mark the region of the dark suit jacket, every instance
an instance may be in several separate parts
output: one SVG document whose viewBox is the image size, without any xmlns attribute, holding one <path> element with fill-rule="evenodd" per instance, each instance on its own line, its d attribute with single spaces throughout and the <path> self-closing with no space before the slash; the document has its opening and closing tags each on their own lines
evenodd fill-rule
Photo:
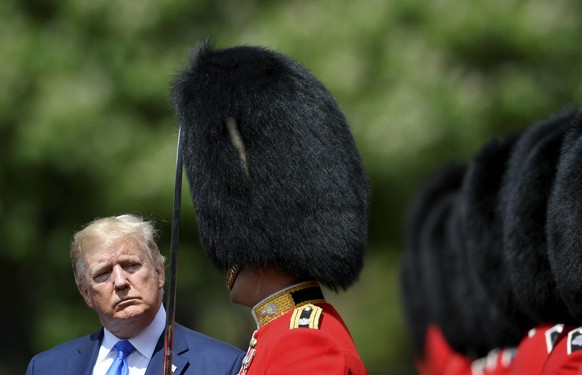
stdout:
<svg viewBox="0 0 582 375">
<path fill-rule="evenodd" d="M 177 367 L 173 375 L 203 374 L 214 375 L 238 374 L 244 353 L 239 349 L 176 324 L 174 331 L 174 347 L 172 363 Z M 103 328 L 99 332 L 66 342 L 44 352 L 37 354 L 29 363 L 26 375 L 90 375 L 95 364 L 103 335 Z M 158 342 L 146 371 L 145 375 L 161 375 L 163 368 L 163 347 L 164 335 L 162 334 Z"/>
</svg>

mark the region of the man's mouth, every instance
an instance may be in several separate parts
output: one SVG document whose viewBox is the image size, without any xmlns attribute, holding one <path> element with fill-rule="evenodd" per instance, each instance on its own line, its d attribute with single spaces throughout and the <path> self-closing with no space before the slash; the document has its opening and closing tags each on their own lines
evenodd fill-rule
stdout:
<svg viewBox="0 0 582 375">
<path fill-rule="evenodd" d="M 123 307 L 124 305 L 133 304 L 136 300 L 137 302 L 137 298 L 133 297 L 127 297 L 129 298 L 125 298 L 119 301 L 116 305 L 119 306 Z"/>
<path fill-rule="evenodd" d="M 226 286 L 229 293 L 230 293 L 240 270 L 240 267 L 237 265 L 233 265 L 235 266 L 230 267 L 226 275 Z"/>
</svg>

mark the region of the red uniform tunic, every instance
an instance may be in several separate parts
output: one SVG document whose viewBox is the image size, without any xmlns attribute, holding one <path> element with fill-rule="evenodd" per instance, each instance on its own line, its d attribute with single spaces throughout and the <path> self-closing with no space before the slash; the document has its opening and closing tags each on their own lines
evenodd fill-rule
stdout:
<svg viewBox="0 0 582 375">
<path fill-rule="evenodd" d="M 496 349 L 489 352 L 488 356 L 481 360 L 481 365 L 478 371 L 473 371 L 473 375 L 504 375 L 511 374 L 513 364 L 513 360 L 515 355 L 516 349 Z"/>
<path fill-rule="evenodd" d="M 259 327 L 254 333 L 239 374 L 251 375 L 316 374 L 341 374 L 366 375 L 367 372 L 360 358 L 348 329 L 338 313 L 330 304 L 326 303 L 317 283 L 305 283 L 278 293 L 255 306 L 253 312 Z M 312 298 L 318 291 L 321 298 Z"/>
<path fill-rule="evenodd" d="M 582 361 L 582 328 L 577 328 L 565 326 L 562 332 L 557 338 L 553 349 L 547 358 L 546 362 L 541 373 L 543 375 L 576 375 Z"/>
<path fill-rule="evenodd" d="M 462 375 L 471 374 L 471 362 L 465 357 L 454 351 L 449 345 L 440 329 L 435 325 L 429 325 L 426 334 L 424 348 L 424 356 L 416 365 L 419 375 Z"/>
<path fill-rule="evenodd" d="M 516 355 L 512 363 L 511 375 L 540 375 L 549 354 L 552 350 L 557 337 L 562 332 L 563 324 L 552 325 L 548 324 L 542 324 L 537 327 L 529 331 L 528 335 L 520 343 L 517 349 Z"/>
</svg>

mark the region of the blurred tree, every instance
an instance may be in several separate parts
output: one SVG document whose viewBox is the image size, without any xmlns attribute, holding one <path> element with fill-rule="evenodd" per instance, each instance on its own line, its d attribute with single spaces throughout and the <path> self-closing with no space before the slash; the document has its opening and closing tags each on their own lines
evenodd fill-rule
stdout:
<svg viewBox="0 0 582 375">
<path fill-rule="evenodd" d="M 32 354 L 63 341 L 93 331 L 100 325 L 92 311 L 85 307 L 75 288 L 68 258 L 68 247 L 73 232 L 95 217 L 132 212 L 150 217 L 159 223 L 161 247 L 168 248 L 176 136 L 176 125 L 167 98 L 172 75 L 186 63 L 188 50 L 209 36 L 218 47 L 239 44 L 263 45 L 293 56 L 316 74 L 330 89 L 344 109 L 360 147 L 372 181 L 373 192 L 367 264 L 360 283 L 348 293 L 328 295 L 342 311 L 371 374 L 405 374 L 413 371 L 396 288 L 403 211 L 418 181 L 445 162 L 467 158 L 490 136 L 518 129 L 580 100 L 582 93 L 582 51 L 577 44 L 582 28 L 581 3 L 575 0 L 496 0 L 471 2 L 411 0 L 232 1 L 188 0 L 152 1 L 3 0 L 0 4 L 0 197 L 1 276 L 5 301 L 0 312 L 0 335 L 11 340 L 0 344 L 0 375 L 23 372 Z M 198 247 L 194 211 L 185 188 L 179 268 L 178 321 L 245 349 L 253 325 L 247 310 L 230 304 L 222 286 L 223 276 L 214 271 Z"/>
</svg>

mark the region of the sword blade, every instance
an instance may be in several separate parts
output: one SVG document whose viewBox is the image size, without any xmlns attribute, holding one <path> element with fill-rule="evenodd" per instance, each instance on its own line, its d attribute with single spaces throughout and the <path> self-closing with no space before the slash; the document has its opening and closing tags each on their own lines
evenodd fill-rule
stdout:
<svg viewBox="0 0 582 375">
<path fill-rule="evenodd" d="M 164 346 L 164 358 L 163 375 L 172 375 L 172 360 L 175 316 L 176 300 L 177 270 L 177 261 L 179 238 L 180 210 L 181 206 L 182 174 L 182 159 L 180 149 L 180 140 L 181 128 L 178 132 L 178 137 L 176 157 L 176 169 L 171 232 L 171 239 L 169 268 L 170 274 L 166 297 L 166 309 L 167 313 Z"/>
</svg>

